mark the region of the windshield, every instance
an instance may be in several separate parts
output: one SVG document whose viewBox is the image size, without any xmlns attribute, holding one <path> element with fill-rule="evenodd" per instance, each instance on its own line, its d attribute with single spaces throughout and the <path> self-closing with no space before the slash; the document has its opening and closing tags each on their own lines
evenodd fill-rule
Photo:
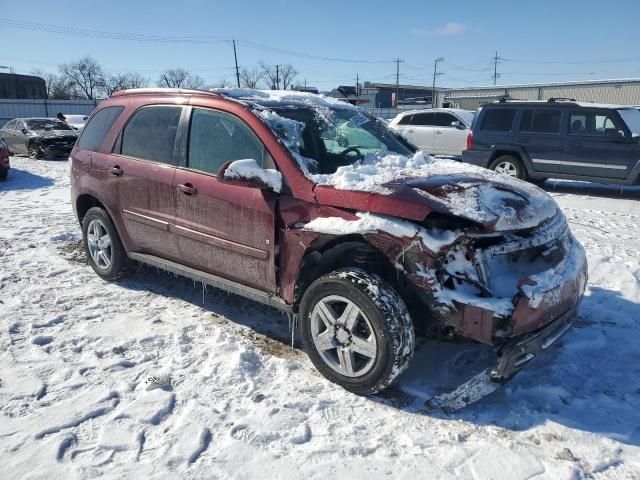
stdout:
<svg viewBox="0 0 640 480">
<path fill-rule="evenodd" d="M 389 129 L 381 120 L 355 109 L 336 109 L 293 106 L 284 106 L 271 109 L 279 116 L 297 122 L 301 125 L 301 132 L 295 140 L 291 138 L 291 131 L 278 128 L 278 123 L 269 122 L 277 135 L 281 137 L 292 152 L 313 161 L 306 163 L 310 174 L 333 174 L 339 167 L 354 164 L 369 154 L 380 156 L 392 153 L 411 157 L 416 148 Z"/>
<path fill-rule="evenodd" d="M 476 112 L 470 111 L 462 110 L 458 112 L 458 114 L 463 120 L 466 124 L 467 126 L 471 126 L 475 113 Z"/>
<path fill-rule="evenodd" d="M 633 108 L 629 108 L 627 109 L 622 109 L 618 110 L 618 112 L 628 127 L 632 134 L 640 135 L 640 111 Z"/>
<path fill-rule="evenodd" d="M 29 130 L 37 131 L 52 130 L 72 130 L 67 124 L 59 120 L 55 119 L 34 119 L 30 120 L 27 120 L 26 123 Z"/>
</svg>

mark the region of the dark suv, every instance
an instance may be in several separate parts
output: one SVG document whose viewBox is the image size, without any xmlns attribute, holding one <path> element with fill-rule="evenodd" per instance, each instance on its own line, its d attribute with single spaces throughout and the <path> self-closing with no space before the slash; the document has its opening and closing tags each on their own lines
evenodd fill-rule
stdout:
<svg viewBox="0 0 640 480">
<path fill-rule="evenodd" d="M 523 179 L 534 181 L 543 181 L 548 178 L 560 178 L 629 185 L 637 185 L 640 181 L 640 111 L 631 107 L 585 103 L 569 100 L 551 99 L 545 102 L 532 102 L 510 101 L 483 106 L 476 115 L 467 142 L 467 149 L 463 153 L 463 161 Z"/>
<path fill-rule="evenodd" d="M 349 104 L 310 93 L 231 89 L 215 93 L 193 90 L 143 89 L 120 92 L 100 104 L 91 116 L 71 154 L 72 203 L 82 227 L 84 247 L 91 267 L 107 281 L 124 274 L 131 260 L 155 266 L 275 307 L 293 316 L 311 360 L 322 374 L 353 392 L 369 395 L 386 387 L 406 368 L 414 350 L 414 331 L 444 339 L 465 338 L 495 346 L 501 357 L 490 377 L 497 382 L 505 380 L 570 328 L 586 284 L 585 251 L 572 235 L 561 211 L 547 193 L 528 183 L 454 161 L 428 158 L 378 119 Z"/>
</svg>

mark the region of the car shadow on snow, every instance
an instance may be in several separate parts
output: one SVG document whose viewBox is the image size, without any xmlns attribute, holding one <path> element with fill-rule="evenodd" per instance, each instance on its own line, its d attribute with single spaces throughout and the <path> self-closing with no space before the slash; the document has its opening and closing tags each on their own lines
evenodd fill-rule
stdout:
<svg viewBox="0 0 640 480">
<path fill-rule="evenodd" d="M 640 304 L 624 298 L 619 292 L 592 286 L 583 302 L 576 326 L 552 348 L 541 355 L 496 392 L 462 410 L 451 414 L 425 409 L 423 401 L 435 393 L 440 393 L 445 383 L 458 385 L 454 378 L 468 379 L 491 363 L 492 353 L 490 348 L 479 345 L 464 345 L 451 355 L 445 352 L 456 345 L 431 345 L 433 352 L 425 353 L 418 351 L 409 370 L 400 379 L 398 387 L 382 394 L 379 400 L 385 403 L 398 404 L 405 410 L 448 419 L 460 419 L 479 425 L 492 425 L 519 432 L 525 432 L 539 425 L 553 423 L 607 437 L 631 445 L 640 445 L 640 356 L 637 345 L 640 340 Z M 418 372 L 424 359 L 437 359 L 440 366 L 425 365 L 424 376 Z M 413 401 L 407 404 L 406 393 L 416 396 Z M 420 380 L 426 385 L 419 387 Z"/>
<path fill-rule="evenodd" d="M 55 182 L 50 178 L 44 177 L 27 171 L 15 168 L 11 168 L 8 173 L 7 179 L 3 181 L 0 181 L 0 192 L 3 191 L 30 190 L 52 186 Z"/>
<path fill-rule="evenodd" d="M 556 180 L 551 179 L 545 182 L 541 187 L 549 193 L 557 193 L 581 195 L 585 195 L 597 197 L 603 197 L 616 199 L 640 199 L 640 186 L 626 186 L 610 184 L 605 184 L 580 181 Z"/>
<path fill-rule="evenodd" d="M 478 425 L 493 425 L 520 433 L 550 422 L 601 435 L 629 444 L 640 445 L 640 360 L 637 347 L 640 336 L 640 305 L 622 297 L 619 292 L 592 286 L 583 302 L 576 326 L 569 333 L 496 392 L 455 413 L 430 410 L 424 404 L 434 396 L 450 390 L 491 365 L 495 358 L 492 347 L 471 343 L 450 343 L 418 338 L 415 355 L 408 370 L 402 374 L 396 385 L 369 399 L 409 413 L 454 420 L 459 419 Z M 276 310 L 212 288 L 205 289 L 189 280 L 148 267 L 141 267 L 131 277 L 117 282 L 124 288 L 148 291 L 164 296 L 177 298 L 204 308 L 212 313 L 212 323 L 224 323 L 242 330 L 242 334 L 267 353 L 299 360 L 304 357 L 296 330 L 295 350 L 291 350 L 291 328 L 286 316 Z"/>
</svg>

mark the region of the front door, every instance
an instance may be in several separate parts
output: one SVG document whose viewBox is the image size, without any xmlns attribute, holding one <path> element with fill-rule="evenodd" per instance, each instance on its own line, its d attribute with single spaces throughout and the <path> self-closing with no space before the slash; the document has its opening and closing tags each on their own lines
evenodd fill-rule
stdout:
<svg viewBox="0 0 640 480">
<path fill-rule="evenodd" d="M 131 243 L 129 249 L 136 252 L 151 254 L 168 259 L 178 261 L 180 257 L 177 241 L 172 229 L 175 219 L 176 192 L 173 183 L 176 167 L 180 162 L 180 157 L 176 143 L 177 132 L 183 107 L 172 105 L 147 106 L 137 111 L 125 126 L 112 154 L 103 159 L 94 154 L 92 163 L 95 169 L 99 162 L 106 178 L 116 186 L 117 197 L 116 201 L 123 224 Z"/>
<path fill-rule="evenodd" d="M 452 125 L 453 121 L 462 123 L 457 117 L 447 112 L 434 112 L 434 122 L 435 126 L 434 133 L 434 144 L 433 153 L 445 155 L 461 155 L 463 150 L 466 149 L 466 142 L 467 132 L 465 128 L 457 127 Z"/>
<path fill-rule="evenodd" d="M 397 125 L 397 128 L 415 145 L 420 149 L 428 153 L 434 153 L 434 145 L 435 141 L 434 137 L 435 133 L 433 122 L 433 112 L 425 112 L 423 113 L 416 113 L 412 115 L 408 124 Z"/>
<path fill-rule="evenodd" d="M 618 131 L 625 131 L 621 120 L 609 110 L 579 110 L 569 112 L 569 131 L 565 140 L 562 167 L 562 173 L 574 175 L 615 179 L 623 179 L 627 177 L 630 170 L 638 160 L 638 153 L 636 147 L 623 138 L 615 138 Z"/>
<path fill-rule="evenodd" d="M 277 196 L 272 192 L 240 185 L 234 185 L 220 181 L 216 175 L 221 166 L 228 161 L 243 159 L 254 159 L 261 166 L 265 155 L 264 146 L 249 127 L 240 119 L 232 115 L 212 109 L 194 108 L 191 117 L 186 168 L 178 168 L 174 178 L 174 190 L 176 194 L 176 233 L 183 263 L 194 268 L 275 294 L 275 208 Z"/>
</svg>

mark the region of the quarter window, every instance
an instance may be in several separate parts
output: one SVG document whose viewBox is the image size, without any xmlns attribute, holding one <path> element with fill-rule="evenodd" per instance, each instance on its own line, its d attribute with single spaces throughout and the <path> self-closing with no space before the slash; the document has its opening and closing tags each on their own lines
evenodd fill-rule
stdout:
<svg viewBox="0 0 640 480">
<path fill-rule="evenodd" d="M 411 122 L 413 115 L 406 115 L 402 117 L 401 118 L 398 123 L 400 125 L 406 125 L 411 124 Z"/>
<path fill-rule="evenodd" d="M 480 130 L 507 132 L 511 130 L 516 113 L 516 109 L 506 108 L 494 108 L 485 110 L 480 127 Z"/>
<path fill-rule="evenodd" d="M 561 111 L 545 110 L 537 110 L 528 109 L 523 111 L 520 132 L 554 134 L 559 134 L 560 132 Z"/>
<path fill-rule="evenodd" d="M 178 165 L 174 153 L 174 146 L 182 108 L 178 106 L 150 106 L 142 109 L 135 113 L 124 129 L 121 142 L 121 151 L 122 155 L 174 165 Z"/>
<path fill-rule="evenodd" d="M 188 167 L 210 173 L 216 173 L 225 162 L 244 159 L 253 159 L 261 166 L 263 162 L 264 147 L 255 135 L 243 121 L 231 115 L 213 110 L 195 108 L 192 115 L 189 140 Z"/>
<path fill-rule="evenodd" d="M 16 120 L 12 120 L 8 122 L 4 127 L 5 130 L 14 130 L 15 128 L 15 126 Z"/>
<path fill-rule="evenodd" d="M 85 126 L 78 142 L 79 148 L 91 151 L 97 151 L 102 144 L 106 135 L 116 120 L 125 108 L 121 106 L 105 107 L 98 111 Z"/>
</svg>

